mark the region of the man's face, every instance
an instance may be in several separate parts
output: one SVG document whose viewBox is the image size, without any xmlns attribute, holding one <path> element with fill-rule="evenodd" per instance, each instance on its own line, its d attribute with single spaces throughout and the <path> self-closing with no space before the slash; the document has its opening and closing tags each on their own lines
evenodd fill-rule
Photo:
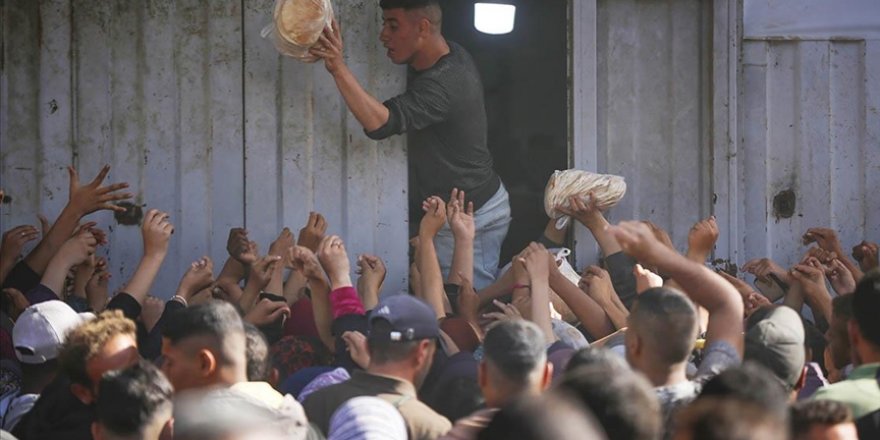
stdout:
<svg viewBox="0 0 880 440">
<path fill-rule="evenodd" d="M 110 371 L 124 369 L 137 363 L 139 359 L 139 355 L 135 338 L 131 335 L 123 334 L 119 334 L 108 340 L 97 354 L 86 361 L 86 372 L 93 386 L 92 393 L 96 396 L 98 392 L 97 387 L 104 373 Z"/>
<path fill-rule="evenodd" d="M 172 344 L 167 338 L 163 338 L 162 349 L 163 360 L 162 367 L 163 372 L 174 387 L 175 391 L 180 391 L 188 389 L 198 388 L 202 386 L 202 375 L 200 361 L 196 350 L 188 346 L 188 340 L 179 341 L 178 344 Z"/>
<path fill-rule="evenodd" d="M 387 50 L 386 54 L 394 64 L 408 64 L 418 50 L 421 39 L 418 26 L 419 21 L 415 12 L 408 12 L 401 8 L 383 10 L 383 26 L 379 38 L 383 45 Z"/>
</svg>

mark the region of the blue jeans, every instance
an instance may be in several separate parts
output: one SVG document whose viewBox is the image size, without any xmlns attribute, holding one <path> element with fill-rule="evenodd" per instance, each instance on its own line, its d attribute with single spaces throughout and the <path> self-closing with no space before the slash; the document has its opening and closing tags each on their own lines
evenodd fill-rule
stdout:
<svg viewBox="0 0 880 440">
<path fill-rule="evenodd" d="M 508 193 L 502 183 L 498 190 L 474 215 L 475 227 L 474 254 L 474 275 L 473 286 L 478 290 L 488 286 L 494 282 L 496 277 L 502 244 L 507 234 L 511 218 L 511 214 Z M 433 239 L 444 280 L 448 279 L 454 248 L 454 237 L 447 223 Z"/>
</svg>

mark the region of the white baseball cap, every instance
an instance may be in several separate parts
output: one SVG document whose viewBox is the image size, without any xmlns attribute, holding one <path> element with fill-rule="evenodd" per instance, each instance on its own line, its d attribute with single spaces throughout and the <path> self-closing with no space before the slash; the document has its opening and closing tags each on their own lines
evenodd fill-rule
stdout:
<svg viewBox="0 0 880 440">
<path fill-rule="evenodd" d="M 12 338 L 17 357 L 22 363 L 31 364 L 39 364 L 57 358 L 60 347 L 64 341 L 68 332 L 82 323 L 95 317 L 93 313 L 78 313 L 65 303 L 58 300 L 53 300 L 35 304 L 25 309 L 16 321 L 12 333 Z"/>
</svg>

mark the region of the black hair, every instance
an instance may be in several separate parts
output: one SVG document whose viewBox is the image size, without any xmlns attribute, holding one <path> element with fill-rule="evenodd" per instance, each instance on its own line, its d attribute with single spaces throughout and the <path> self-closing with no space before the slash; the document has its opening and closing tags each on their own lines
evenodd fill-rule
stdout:
<svg viewBox="0 0 880 440">
<path fill-rule="evenodd" d="M 877 311 L 880 310 L 880 269 L 874 269 L 866 274 L 859 282 L 853 295 L 853 314 L 863 338 L 875 346 L 880 348 L 880 319 L 877 319 Z"/>
<path fill-rule="evenodd" d="M 760 364 L 748 361 L 741 365 L 729 368 L 709 380 L 704 386 L 697 400 L 713 397 L 738 400 L 756 405 L 765 411 L 776 413 L 780 418 L 785 419 L 785 410 L 788 400 L 787 392 L 784 384 L 772 371 Z"/>
<path fill-rule="evenodd" d="M 381 9 L 401 9 L 408 10 L 419 9 L 431 6 L 439 6 L 439 0 L 380 0 L 379 5 Z"/>
<path fill-rule="evenodd" d="M 390 362 L 395 362 L 407 359 L 422 340 L 406 341 L 395 341 L 385 338 L 368 338 L 368 346 L 371 357 L 371 363 L 384 364 Z M 390 322 L 384 319 L 376 319 L 371 323 L 370 334 L 376 334 L 385 335 L 389 334 L 393 331 L 393 327 Z"/>
<path fill-rule="evenodd" d="M 629 318 L 630 326 L 636 331 L 638 335 L 645 339 L 650 351 L 656 354 L 659 360 L 668 364 L 673 364 L 685 362 L 693 349 L 697 334 L 697 313 L 693 303 L 683 294 L 670 288 L 658 287 L 646 290 L 636 299 Z"/>
<path fill-rule="evenodd" d="M 710 397 L 697 400 L 680 411 L 677 415 L 675 421 L 675 432 L 685 438 L 708 440 L 775 440 L 788 438 L 788 430 L 785 420 L 779 417 L 777 412 L 769 412 L 759 405 L 747 401 L 717 397 Z"/>
<path fill-rule="evenodd" d="M 511 320 L 502 322 L 494 326 L 486 333 L 483 343 L 484 360 L 491 363 L 506 379 L 516 382 L 523 381 L 538 368 L 546 364 L 547 357 L 543 333 L 537 325 L 525 320 Z"/>
<path fill-rule="evenodd" d="M 171 417 L 173 387 L 159 369 L 151 363 L 141 360 L 137 364 L 122 370 L 115 370 L 104 374 L 100 383 L 100 391 L 96 403 L 96 417 L 98 422 L 111 432 L 119 436 L 130 436 L 140 433 L 165 411 Z"/>
<path fill-rule="evenodd" d="M 659 438 L 663 431 L 660 404 L 652 387 L 645 379 L 633 372 L 619 369 L 614 366 L 599 364 L 581 366 L 565 374 L 558 386 L 559 391 L 568 393 L 577 398 L 594 413 L 610 440 L 654 440 Z"/>
<path fill-rule="evenodd" d="M 853 422 L 852 414 L 848 406 L 840 402 L 831 400 L 820 399 L 804 401 L 792 405 L 790 412 L 790 425 L 793 438 L 797 439 L 801 435 L 807 434 L 814 425 L 834 425 Z"/>
<path fill-rule="evenodd" d="M 457 420 L 467 416 L 480 409 L 485 407 L 485 402 L 480 388 L 476 380 L 471 377 L 457 377 L 441 384 L 436 390 L 438 391 L 430 406 L 438 413 L 450 420 Z"/>
<path fill-rule="evenodd" d="M 528 440 L 550 439 L 559 440 L 592 439 L 596 440 L 605 438 L 591 413 L 575 399 L 562 393 L 546 393 L 540 396 L 523 397 L 506 405 L 495 414 L 490 422 L 477 436 L 477 440 L 505 440 L 509 439 Z"/>
<path fill-rule="evenodd" d="M 582 367 L 591 366 L 601 366 L 609 369 L 617 373 L 629 372 L 631 369 L 624 358 L 608 349 L 597 347 L 585 347 L 575 352 L 570 359 L 566 367 L 566 373 L 570 373 Z"/>
<path fill-rule="evenodd" d="M 184 339 L 195 336 L 211 336 L 221 340 L 229 333 L 244 334 L 243 322 L 237 310 L 230 304 L 224 301 L 214 300 L 175 311 L 164 325 L 162 331 L 162 336 L 174 344 Z"/>
</svg>

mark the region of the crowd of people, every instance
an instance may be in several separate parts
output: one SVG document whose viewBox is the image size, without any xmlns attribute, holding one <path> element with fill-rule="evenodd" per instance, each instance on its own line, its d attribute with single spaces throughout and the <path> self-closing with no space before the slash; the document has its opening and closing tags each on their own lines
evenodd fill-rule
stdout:
<svg viewBox="0 0 880 440">
<path fill-rule="evenodd" d="M 219 270 L 207 255 L 191 262 L 174 293 L 153 291 L 175 230 L 172 216 L 153 208 L 142 218 L 143 256 L 117 293 L 107 291 L 115 262 L 97 256 L 108 235 L 86 216 L 100 210 L 125 210 L 116 203 L 133 197 L 126 183 L 106 184 L 107 166 L 85 185 L 71 167 L 69 201 L 53 222 L 14 227 L 4 234 L 0 248 L 0 355 L 0 438 L 37 439 L 411 439 L 805 440 L 880 439 L 880 278 L 877 244 L 863 241 L 847 254 L 831 228 L 805 230 L 805 254 L 794 267 L 784 268 L 767 258 L 756 258 L 730 273 L 713 271 L 706 264 L 720 232 L 713 216 L 696 222 L 689 234 L 687 252 L 679 253 L 664 230 L 645 218 L 610 225 L 591 194 L 570 199 L 555 209 L 575 219 L 559 230 L 553 218 L 539 237 L 506 263 L 498 256 L 511 219 L 507 190 L 494 170 L 486 142 L 486 115 L 479 73 L 465 49 L 441 36 L 442 11 L 437 0 L 380 0 L 384 20 L 379 38 L 393 63 L 409 65 L 407 91 L 382 103 L 366 92 L 346 65 L 338 23 L 326 28 L 310 54 L 322 60 L 350 111 L 373 140 L 407 132 L 416 200 L 408 292 L 382 291 L 387 268 L 377 255 L 353 255 L 321 214 L 312 212 L 298 234 L 285 227 L 272 243 L 255 243 L 242 227 L 229 230 L 226 258 Z M 602 252 L 601 263 L 575 272 L 566 258 L 566 229 L 587 227 Z M 22 257 L 25 244 L 39 239 L 38 245 Z"/>
<path fill-rule="evenodd" d="M 0 269 L 3 281 L 0 428 L 20 439 L 247 439 L 302 438 L 475 439 L 538 438 L 655 439 L 874 439 L 880 436 L 880 279 L 876 243 L 858 243 L 849 257 L 830 228 L 812 228 L 803 235 L 809 246 L 800 262 L 787 270 L 765 257 L 746 262 L 741 274 L 712 271 L 705 263 L 720 232 L 713 217 L 698 221 L 690 231 L 687 252 L 679 253 L 661 228 L 645 220 L 608 224 L 602 211 L 578 198 L 562 209 L 591 232 L 603 254 L 601 266 L 589 266 L 575 279 L 559 251 L 567 234 L 550 221 L 543 234 L 509 262 L 484 289 L 473 288 L 474 213 L 463 191 L 427 199 L 413 247 L 409 293 L 383 292 L 385 264 L 374 255 L 352 255 L 321 214 L 312 213 L 298 234 L 285 227 L 262 255 L 246 229 L 229 230 L 226 259 L 218 273 L 208 256 L 193 261 L 174 292 L 152 292 L 175 228 L 169 214 L 152 208 L 143 217 L 143 258 L 120 290 L 110 295 L 106 286 L 113 263 L 95 255 L 108 236 L 85 216 L 101 209 L 120 209 L 114 202 L 132 197 L 125 183 L 106 185 L 107 166 L 88 185 L 70 168 L 70 200 L 53 222 L 12 228 L 3 235 Z M 433 239 L 446 226 L 455 238 L 449 274 L 443 275 Z M 32 251 L 20 258 L 25 243 L 41 238 Z M 809 321 L 800 314 L 805 305 L 813 312 Z"/>
</svg>

